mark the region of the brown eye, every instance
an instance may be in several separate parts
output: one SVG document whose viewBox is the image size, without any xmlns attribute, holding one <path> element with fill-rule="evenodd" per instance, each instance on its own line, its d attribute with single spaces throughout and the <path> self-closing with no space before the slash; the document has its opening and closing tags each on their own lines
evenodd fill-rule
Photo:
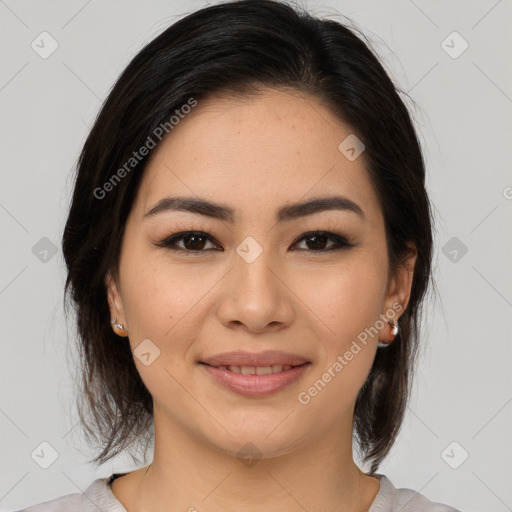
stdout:
<svg viewBox="0 0 512 512">
<path fill-rule="evenodd" d="M 209 243 L 213 245 L 215 250 L 216 245 L 213 241 L 213 238 L 207 233 L 199 231 L 189 231 L 175 234 L 156 244 L 161 247 L 164 247 L 170 250 L 189 252 L 204 252 L 207 250 L 213 250 L 210 248 L 205 250 L 205 246 Z M 177 244 L 183 240 L 183 245 L 181 246 Z"/>
<path fill-rule="evenodd" d="M 347 247 L 353 247 L 356 245 L 350 243 L 343 237 L 334 233 L 322 231 L 316 231 L 314 232 L 310 232 L 303 235 L 294 243 L 294 247 L 299 241 L 304 241 L 306 245 L 306 249 L 309 249 L 313 252 L 327 252 L 333 250 L 341 249 Z M 329 240 L 335 242 L 326 248 L 326 246 Z"/>
<path fill-rule="evenodd" d="M 327 244 L 329 240 L 329 237 L 325 235 L 320 235 L 316 234 L 304 238 L 305 241 L 308 248 L 316 250 L 321 250 L 325 249 Z"/>
<path fill-rule="evenodd" d="M 206 242 L 206 238 L 200 235 L 194 234 L 190 234 L 192 235 L 187 235 L 181 238 L 183 239 L 185 248 L 189 250 L 199 250 L 204 249 Z"/>
</svg>

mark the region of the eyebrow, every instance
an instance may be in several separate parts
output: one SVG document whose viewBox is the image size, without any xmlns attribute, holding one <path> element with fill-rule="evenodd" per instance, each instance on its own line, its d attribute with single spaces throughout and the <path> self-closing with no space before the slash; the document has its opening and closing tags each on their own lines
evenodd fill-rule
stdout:
<svg viewBox="0 0 512 512">
<path fill-rule="evenodd" d="M 144 215 L 144 219 L 148 218 L 167 211 L 185 211 L 205 216 L 223 221 L 234 222 L 235 212 L 231 207 L 194 197 L 165 197 L 160 200 L 148 211 Z M 277 212 L 276 217 L 276 221 L 280 222 L 287 221 L 329 210 L 341 210 L 355 213 L 359 216 L 364 219 L 365 215 L 361 207 L 356 203 L 346 197 L 338 196 L 316 198 L 302 203 L 295 203 L 281 207 Z"/>
</svg>

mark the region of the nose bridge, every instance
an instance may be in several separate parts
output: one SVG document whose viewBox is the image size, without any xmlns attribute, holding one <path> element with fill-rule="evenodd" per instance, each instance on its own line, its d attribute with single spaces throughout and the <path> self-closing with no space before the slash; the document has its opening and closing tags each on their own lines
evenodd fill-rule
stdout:
<svg viewBox="0 0 512 512">
<path fill-rule="evenodd" d="M 234 275 L 236 282 L 241 289 L 238 291 L 244 292 L 243 287 L 254 296 L 257 295 L 272 295 L 276 292 L 279 285 L 276 281 L 276 256 L 272 254 L 268 246 L 264 248 L 255 238 L 249 236 L 240 243 L 236 250 Z"/>
<path fill-rule="evenodd" d="M 225 296 L 220 311 L 224 323 L 232 322 L 245 324 L 251 330 L 260 331 L 272 323 L 288 323 L 292 308 L 288 301 L 286 288 L 279 278 L 279 264 L 277 255 L 266 249 L 251 237 L 246 237 L 236 249 L 233 260 L 233 270 L 228 274 L 230 279 L 229 290 Z"/>
</svg>

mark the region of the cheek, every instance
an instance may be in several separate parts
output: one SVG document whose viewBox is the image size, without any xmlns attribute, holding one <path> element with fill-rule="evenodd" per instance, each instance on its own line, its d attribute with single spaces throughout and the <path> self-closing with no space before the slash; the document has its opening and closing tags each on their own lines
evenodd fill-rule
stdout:
<svg viewBox="0 0 512 512">
<path fill-rule="evenodd" d="M 329 344 L 341 349 L 361 332 L 375 324 L 383 310 L 387 278 L 386 261 L 360 253 L 344 265 L 337 265 L 311 276 L 302 286 L 303 290 L 302 294 L 306 303 L 317 317 L 317 323 L 324 323 L 323 328 L 326 332 Z"/>
<path fill-rule="evenodd" d="M 122 278 L 122 291 L 124 308 L 132 336 L 136 338 L 143 338 L 153 336 L 157 339 L 162 339 L 164 334 L 185 315 L 190 308 L 191 297 L 194 293 L 192 286 L 185 286 L 186 281 L 181 273 L 166 262 L 164 255 L 145 247 L 146 241 L 132 237 L 131 241 L 127 241 L 127 246 L 134 248 L 124 253 L 120 263 L 120 270 Z"/>
<path fill-rule="evenodd" d="M 123 302 L 130 333 L 130 343 L 138 369 L 149 387 L 157 375 L 153 376 L 137 359 L 137 349 L 143 340 L 151 339 L 160 353 L 151 368 L 168 369 L 173 373 L 182 371 L 190 354 L 190 348 L 199 337 L 204 313 L 204 294 L 213 286 L 217 278 L 211 270 L 207 276 L 202 276 L 193 265 L 181 267 L 169 264 L 164 253 L 149 253 L 142 251 L 133 251 L 120 263 L 123 280 Z M 168 379 L 168 375 L 163 374 L 159 376 Z"/>
<path fill-rule="evenodd" d="M 378 331 L 374 328 L 382 311 L 382 296 L 386 281 L 379 268 L 366 265 L 354 265 L 331 273 L 319 282 L 318 275 L 316 282 L 322 286 L 316 287 L 314 293 L 309 292 L 309 299 L 307 303 L 313 313 L 310 317 L 314 323 L 314 337 L 321 347 L 318 353 L 319 358 L 317 367 L 306 384 L 299 399 L 302 404 L 310 403 L 313 409 L 323 416 L 323 420 L 328 423 L 337 421 L 354 406 L 356 398 L 369 373 L 375 357 Z"/>
<path fill-rule="evenodd" d="M 172 283 L 165 287 L 159 284 L 158 273 L 155 269 L 145 265 L 126 265 L 123 284 L 123 297 L 126 315 L 130 330 L 130 337 L 136 338 L 156 336 L 162 331 L 165 321 L 172 313 L 168 306 L 172 293 L 173 287 Z"/>
<path fill-rule="evenodd" d="M 305 392 L 304 401 L 310 400 L 321 410 L 333 421 L 341 414 L 352 407 L 359 391 L 365 382 L 374 360 L 378 335 L 378 331 L 375 327 L 382 311 L 387 279 L 387 260 L 381 257 L 378 251 L 370 254 L 360 251 L 357 255 L 325 271 L 319 272 L 302 284 L 302 292 L 311 313 L 309 317 L 315 326 L 313 335 L 320 346 L 318 367 L 307 384 L 309 388 Z"/>
<path fill-rule="evenodd" d="M 156 402 L 164 402 L 169 393 L 174 395 L 183 392 L 176 380 L 186 371 L 186 357 L 191 343 L 196 337 L 196 322 L 190 321 L 193 311 L 193 307 L 197 302 L 201 292 L 189 282 L 176 276 L 176 272 L 171 273 L 165 266 L 157 266 L 146 260 L 132 257 L 125 260 L 123 288 L 123 301 L 130 332 L 129 341 L 134 357 L 134 361 L 142 380 Z"/>
</svg>

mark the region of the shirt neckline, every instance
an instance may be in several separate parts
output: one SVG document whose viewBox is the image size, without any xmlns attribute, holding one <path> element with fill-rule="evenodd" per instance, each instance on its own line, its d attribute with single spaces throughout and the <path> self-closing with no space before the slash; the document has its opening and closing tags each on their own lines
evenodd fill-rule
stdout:
<svg viewBox="0 0 512 512">
<path fill-rule="evenodd" d="M 385 475 L 376 473 L 368 476 L 376 478 L 379 482 L 379 489 L 368 511 L 369 512 L 391 512 L 391 507 L 396 489 Z M 114 473 L 110 476 L 96 481 L 103 485 L 107 496 L 108 508 L 108 512 L 127 512 L 123 505 L 114 495 L 111 488 L 111 483 L 116 479 L 129 473 Z"/>
</svg>

